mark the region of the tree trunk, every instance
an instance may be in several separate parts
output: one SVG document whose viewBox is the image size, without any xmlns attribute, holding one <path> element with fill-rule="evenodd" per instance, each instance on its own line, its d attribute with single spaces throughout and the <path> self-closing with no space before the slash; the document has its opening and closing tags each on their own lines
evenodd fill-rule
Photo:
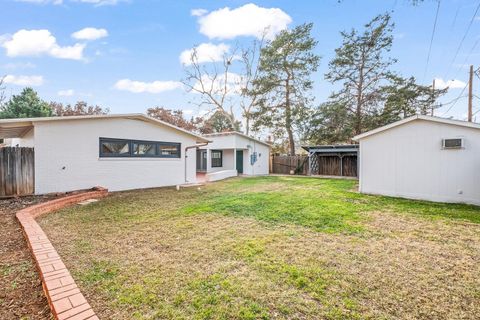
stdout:
<svg viewBox="0 0 480 320">
<path fill-rule="evenodd" d="M 360 68 L 359 80 L 357 88 L 357 102 L 356 109 L 355 130 L 355 134 L 358 135 L 362 133 L 362 102 L 363 96 L 364 74 L 364 66 L 365 54 L 366 53 L 362 52 L 362 62 Z"/>
<path fill-rule="evenodd" d="M 250 115 L 247 115 L 246 113 L 245 118 L 245 133 L 248 137 L 249 134 L 250 124 Z"/>
<path fill-rule="evenodd" d="M 286 129 L 288 136 L 289 143 L 290 155 L 295 155 L 295 144 L 293 135 L 292 124 L 290 98 L 290 89 L 289 82 L 290 78 L 288 77 L 285 84 L 286 93 L 285 98 L 285 121 Z"/>
</svg>

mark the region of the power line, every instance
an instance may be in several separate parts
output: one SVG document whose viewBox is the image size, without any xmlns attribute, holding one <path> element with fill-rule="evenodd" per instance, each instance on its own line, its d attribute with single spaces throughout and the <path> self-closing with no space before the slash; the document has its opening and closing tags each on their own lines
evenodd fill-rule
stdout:
<svg viewBox="0 0 480 320">
<path fill-rule="evenodd" d="M 430 41 L 426 64 L 424 73 L 423 80 L 425 80 L 425 79 L 429 64 L 431 51 L 435 33 L 436 29 L 439 12 L 441 1 L 442 0 L 438 0 L 438 1 L 433 28 Z"/>
<path fill-rule="evenodd" d="M 442 107 L 447 106 L 453 103 L 456 103 L 459 99 L 464 98 L 469 96 L 465 94 L 465 95 L 458 96 L 454 99 L 450 100 L 449 102 L 443 103 L 439 103 L 439 107 Z"/>
<path fill-rule="evenodd" d="M 446 76 L 443 78 L 446 78 L 449 73 L 452 66 L 456 60 L 456 59 L 461 48 L 468 34 L 480 8 L 480 0 L 471 19 L 463 36 L 457 48 L 453 59 L 450 65 L 449 66 Z"/>
<path fill-rule="evenodd" d="M 457 8 L 453 21 L 451 27 L 451 32 L 454 29 L 457 19 L 459 11 L 460 11 L 461 6 L 459 3 L 459 6 Z"/>
<path fill-rule="evenodd" d="M 453 32 L 456 25 L 458 15 L 462 6 L 463 5 L 459 4 L 455 12 L 455 14 L 450 28 L 449 29 L 448 36 L 446 41 L 444 41 L 444 43 L 449 44 L 451 41 Z M 445 46 L 442 51 L 442 57 L 445 57 L 447 53 L 447 47 L 449 46 Z"/>
<path fill-rule="evenodd" d="M 472 47 L 464 60 L 463 64 L 460 65 L 454 77 L 453 76 L 454 80 L 458 75 L 463 67 L 467 65 L 467 62 L 469 58 L 477 46 L 480 42 L 480 38 L 478 38 L 475 42 L 473 46 Z"/>
<path fill-rule="evenodd" d="M 479 111 L 480 113 L 480 109 L 479 109 L 473 113 L 472 116 L 476 115 Z"/>
<path fill-rule="evenodd" d="M 446 115 L 455 105 L 460 98 L 462 98 L 462 96 L 464 92 L 468 85 L 469 84 L 466 84 L 457 98 L 453 99 L 450 103 L 452 103 L 452 104 L 442 115 L 442 117 Z"/>
</svg>

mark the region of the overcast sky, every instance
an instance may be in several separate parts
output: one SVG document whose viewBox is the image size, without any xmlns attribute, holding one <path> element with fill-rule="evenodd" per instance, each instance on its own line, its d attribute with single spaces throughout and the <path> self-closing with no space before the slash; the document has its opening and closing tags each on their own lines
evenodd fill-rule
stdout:
<svg viewBox="0 0 480 320">
<path fill-rule="evenodd" d="M 468 78 L 468 64 L 480 67 L 480 12 L 475 16 L 479 0 L 441 0 L 431 51 L 429 50 L 438 2 L 434 0 L 428 0 L 417 6 L 411 6 L 407 0 L 379 0 L 253 1 L 107 0 L 1 0 L 0 39 L 0 75 L 6 75 L 7 93 L 14 94 L 27 85 L 34 87 L 44 100 L 71 103 L 80 100 L 110 108 L 112 113 L 144 112 L 149 107 L 159 105 L 174 109 L 182 109 L 190 116 L 202 111 L 190 101 L 195 99 L 194 93 L 187 93 L 179 81 L 184 77 L 183 63 L 187 62 L 188 50 L 196 45 L 200 47 L 199 54 L 206 60 L 217 59 L 237 44 L 246 45 L 256 38 L 265 27 L 269 26 L 270 37 L 280 30 L 308 22 L 314 22 L 313 36 L 320 42 L 316 50 L 322 57 L 320 69 L 314 76 L 316 103 L 324 101 L 334 88 L 323 77 L 335 50 L 341 43 L 340 31 L 360 27 L 378 14 L 393 10 L 392 16 L 396 25 L 394 45 L 391 55 L 399 60 L 394 69 L 404 76 L 415 76 L 420 83 L 430 84 L 435 77 L 437 86 L 450 85 L 451 91 L 441 100 L 448 105 L 436 111 L 436 115 L 462 119 L 466 117 L 467 103 L 465 86 Z M 480 79 L 475 77 L 474 95 L 480 96 Z M 474 111 L 480 110 L 480 98 L 474 97 Z M 455 104 L 449 102 L 459 97 Z"/>
</svg>

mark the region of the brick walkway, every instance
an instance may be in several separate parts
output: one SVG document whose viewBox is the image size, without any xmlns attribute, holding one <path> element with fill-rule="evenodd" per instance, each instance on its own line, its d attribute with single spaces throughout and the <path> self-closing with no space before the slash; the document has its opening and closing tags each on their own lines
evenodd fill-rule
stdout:
<svg viewBox="0 0 480 320">
<path fill-rule="evenodd" d="M 36 217 L 88 199 L 99 198 L 106 196 L 109 192 L 101 187 L 94 190 L 72 195 L 32 206 L 19 211 L 16 215 L 23 229 L 27 242 L 35 260 L 46 296 L 53 314 L 56 319 L 63 320 L 71 320 L 98 319 L 93 310 L 75 283 L 74 280 L 55 249 L 44 232 L 35 220 Z"/>
</svg>

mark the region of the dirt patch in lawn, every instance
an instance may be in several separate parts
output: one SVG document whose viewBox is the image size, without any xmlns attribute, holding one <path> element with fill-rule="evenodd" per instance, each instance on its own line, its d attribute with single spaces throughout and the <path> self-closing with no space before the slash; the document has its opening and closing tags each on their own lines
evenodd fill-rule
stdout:
<svg viewBox="0 0 480 320">
<path fill-rule="evenodd" d="M 0 251 L 0 319 L 54 319 L 51 315 L 47 300 L 43 292 L 41 282 L 20 226 L 14 214 L 21 209 L 34 204 L 52 199 L 52 197 L 24 197 L 19 198 L 0 200 L 0 232 L 1 236 Z"/>
</svg>

